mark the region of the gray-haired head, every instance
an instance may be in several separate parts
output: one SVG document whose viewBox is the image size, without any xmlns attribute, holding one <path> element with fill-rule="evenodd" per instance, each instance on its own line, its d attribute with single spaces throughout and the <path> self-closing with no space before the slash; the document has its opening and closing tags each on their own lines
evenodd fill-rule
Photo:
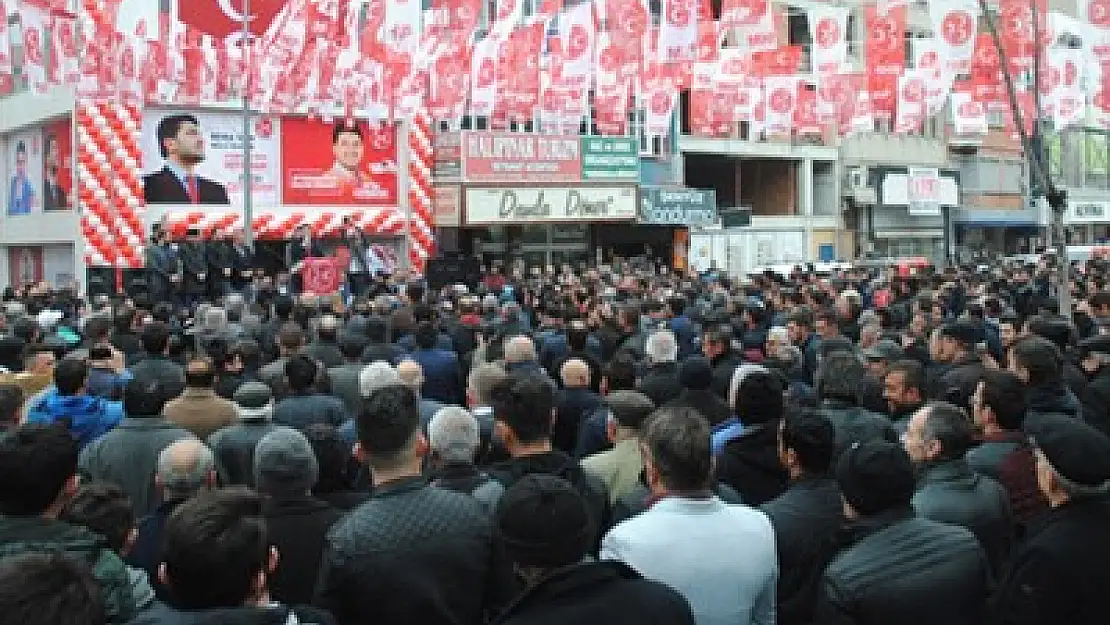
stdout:
<svg viewBox="0 0 1110 625">
<path fill-rule="evenodd" d="M 428 437 L 431 450 L 441 461 L 454 463 L 465 462 L 472 462 L 480 445 L 480 431 L 478 422 L 468 410 L 453 405 L 438 410 L 428 424 Z"/>
<path fill-rule="evenodd" d="M 645 353 L 649 361 L 654 364 L 662 363 L 675 362 L 678 356 L 678 347 L 676 338 L 673 332 L 666 330 L 661 330 L 653 333 L 648 336 L 645 343 Z"/>
<path fill-rule="evenodd" d="M 506 363 L 518 363 L 536 361 L 538 357 L 535 345 L 530 337 L 524 336 L 514 336 L 505 341 L 504 352 L 504 358 Z"/>
<path fill-rule="evenodd" d="M 490 406 L 491 394 L 496 385 L 506 378 L 507 374 L 503 367 L 495 363 L 483 363 L 471 369 L 467 382 L 467 390 L 471 407 Z"/>
<path fill-rule="evenodd" d="M 864 366 L 855 354 L 842 351 L 835 351 L 822 358 L 815 376 L 815 389 L 820 399 L 832 398 L 850 401 L 854 403 L 858 402 L 859 383 L 865 376 Z"/>
<path fill-rule="evenodd" d="M 167 501 L 190 498 L 203 489 L 212 485 L 215 472 L 215 460 L 212 451 L 200 440 L 190 437 L 172 443 L 159 452 L 156 480 L 162 491 L 163 499 Z"/>
<path fill-rule="evenodd" d="M 385 361 L 375 361 L 363 368 L 359 377 L 359 385 L 360 393 L 363 397 L 367 397 L 376 390 L 390 386 L 404 384 L 395 368 Z"/>
<path fill-rule="evenodd" d="M 254 474 L 257 491 L 265 493 L 304 493 L 310 491 L 318 480 L 319 468 L 315 453 L 307 438 L 299 431 L 291 428 L 283 427 L 271 431 L 258 442 L 254 454 Z"/>
<path fill-rule="evenodd" d="M 224 306 L 227 312 L 229 322 L 237 322 L 241 320 L 246 306 L 245 298 L 241 294 L 233 293 L 227 296 L 224 303 Z"/>
</svg>

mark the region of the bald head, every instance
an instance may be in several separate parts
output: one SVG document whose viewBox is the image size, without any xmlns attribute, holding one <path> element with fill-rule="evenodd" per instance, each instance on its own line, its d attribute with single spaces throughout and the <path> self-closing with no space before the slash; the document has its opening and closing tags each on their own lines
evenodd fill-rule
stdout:
<svg viewBox="0 0 1110 625">
<path fill-rule="evenodd" d="M 537 355 L 535 346 L 531 339 L 525 336 L 514 336 L 507 341 L 504 348 L 505 359 L 506 363 L 515 363 L 528 362 L 537 360 Z"/>
<path fill-rule="evenodd" d="M 201 490 L 214 486 L 216 481 L 215 462 L 212 452 L 204 443 L 195 438 L 186 438 L 175 442 L 164 448 L 159 455 L 156 481 L 162 491 L 164 500 L 188 498 Z"/>
<path fill-rule="evenodd" d="M 573 358 L 566 361 L 562 366 L 560 370 L 560 375 L 565 388 L 584 388 L 589 386 L 590 376 L 590 371 L 588 366 L 582 359 Z"/>
<path fill-rule="evenodd" d="M 421 365 L 413 360 L 403 360 L 397 365 L 396 369 L 402 384 L 409 387 L 419 395 L 424 380 L 423 371 Z"/>
</svg>

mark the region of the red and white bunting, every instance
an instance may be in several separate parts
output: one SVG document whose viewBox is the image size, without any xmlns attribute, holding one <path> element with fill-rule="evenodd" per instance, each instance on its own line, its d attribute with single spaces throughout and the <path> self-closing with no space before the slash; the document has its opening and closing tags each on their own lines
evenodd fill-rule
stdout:
<svg viewBox="0 0 1110 625">
<path fill-rule="evenodd" d="M 814 6 L 808 10 L 808 22 L 811 41 L 811 62 L 814 72 L 819 75 L 838 74 L 843 72 L 847 59 L 847 30 L 849 9 L 844 7 Z"/>
<path fill-rule="evenodd" d="M 930 0 L 929 11 L 936 39 L 942 51 L 946 65 L 944 69 L 947 74 L 953 76 L 968 72 L 974 55 L 979 9 L 977 0 Z"/>
</svg>

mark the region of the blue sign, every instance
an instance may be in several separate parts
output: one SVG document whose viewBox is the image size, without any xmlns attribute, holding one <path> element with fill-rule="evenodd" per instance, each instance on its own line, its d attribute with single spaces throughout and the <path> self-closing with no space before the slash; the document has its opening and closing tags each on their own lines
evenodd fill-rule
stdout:
<svg viewBox="0 0 1110 625">
<path fill-rule="evenodd" d="M 716 194 L 714 189 L 694 189 L 679 187 L 660 187 L 642 186 L 640 197 L 640 223 L 660 225 L 703 226 L 715 225 L 718 217 L 717 211 Z"/>
</svg>

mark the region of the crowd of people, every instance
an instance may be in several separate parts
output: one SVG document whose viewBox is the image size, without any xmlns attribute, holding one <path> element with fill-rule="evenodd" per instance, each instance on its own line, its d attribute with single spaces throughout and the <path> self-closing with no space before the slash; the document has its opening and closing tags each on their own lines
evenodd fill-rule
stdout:
<svg viewBox="0 0 1110 625">
<path fill-rule="evenodd" d="M 377 280 L 373 296 L 301 299 L 273 289 L 198 296 L 190 310 L 146 296 L 79 298 L 45 288 L 4 296 L 0 325 L 0 624 L 272 625 L 656 623 L 660 625 L 979 625 L 1104 623 L 1110 554 L 1110 295 L 1102 267 L 1090 265 L 1073 286 L 1078 306 L 1062 316 L 1046 271 L 1035 266 L 932 269 L 907 277 L 876 268 L 730 279 L 617 267 L 532 273 L 488 271 L 480 283 L 431 289 L 419 282 Z"/>
</svg>

